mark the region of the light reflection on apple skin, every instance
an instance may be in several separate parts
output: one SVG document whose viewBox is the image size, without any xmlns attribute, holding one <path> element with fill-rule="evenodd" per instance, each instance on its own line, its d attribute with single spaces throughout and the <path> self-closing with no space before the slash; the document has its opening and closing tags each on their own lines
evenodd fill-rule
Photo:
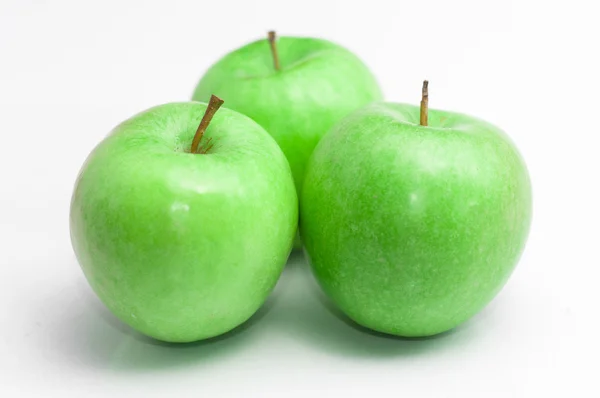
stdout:
<svg viewBox="0 0 600 398">
<path fill-rule="evenodd" d="M 95 296 L 83 278 L 79 276 L 73 285 L 43 305 L 63 308 L 58 319 L 40 321 L 49 325 L 47 336 L 38 342 L 45 354 L 55 361 L 86 366 L 107 371 L 151 371 L 194 366 L 207 366 L 218 361 L 235 361 L 237 354 L 261 344 L 265 345 L 281 337 L 290 340 L 306 349 L 325 353 L 336 356 L 356 358 L 389 359 L 422 355 L 434 355 L 443 350 L 460 351 L 463 347 L 478 336 L 478 317 L 455 330 L 433 337 L 417 339 L 407 339 L 380 334 L 358 326 L 346 317 L 327 300 L 318 287 L 311 274 L 302 252 L 294 251 L 291 256 L 284 272 L 275 290 L 265 305 L 247 322 L 230 332 L 212 339 L 186 344 L 163 343 L 140 334 L 121 322 L 109 312 Z"/>
</svg>

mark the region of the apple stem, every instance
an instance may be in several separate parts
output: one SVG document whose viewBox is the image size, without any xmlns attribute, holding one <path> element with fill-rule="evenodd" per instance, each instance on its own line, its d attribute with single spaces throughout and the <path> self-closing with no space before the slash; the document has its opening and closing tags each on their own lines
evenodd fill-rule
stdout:
<svg viewBox="0 0 600 398">
<path fill-rule="evenodd" d="M 190 152 L 194 154 L 198 153 L 198 147 L 207 128 L 214 115 L 224 102 L 224 101 L 215 95 L 211 95 L 211 97 L 204 114 L 197 129 L 194 137 L 192 143 Z M 212 146 L 212 144 L 209 148 L 200 153 L 206 153 Z M 210 138 L 208 142 L 210 143 Z"/>
<path fill-rule="evenodd" d="M 274 66 L 275 70 L 279 71 L 280 69 L 280 65 L 279 60 L 276 43 L 276 32 L 274 31 L 269 31 L 268 34 L 268 40 L 270 45 L 274 63 Z"/>
<path fill-rule="evenodd" d="M 424 79 L 422 87 L 422 97 L 420 105 L 420 125 L 423 126 L 427 126 L 428 124 L 428 81 Z"/>
</svg>

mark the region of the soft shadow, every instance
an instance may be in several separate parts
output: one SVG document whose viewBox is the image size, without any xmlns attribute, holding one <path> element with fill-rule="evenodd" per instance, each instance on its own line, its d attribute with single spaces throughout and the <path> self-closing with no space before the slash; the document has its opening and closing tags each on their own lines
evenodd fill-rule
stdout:
<svg viewBox="0 0 600 398">
<path fill-rule="evenodd" d="M 259 311 L 246 322 L 235 329 L 221 336 L 202 341 L 184 344 L 166 343 L 142 335 L 120 321 L 108 311 L 91 290 L 84 278 L 80 277 L 74 284 L 56 296 L 46 300 L 41 306 L 45 307 L 45 311 L 38 311 L 37 320 L 49 326 L 43 348 L 45 356 L 55 356 L 57 360 L 76 363 L 92 367 L 118 371 L 162 370 L 184 366 L 210 364 L 240 352 L 250 346 L 260 334 L 257 327 L 261 320 L 272 308 L 275 298 L 271 297 Z"/>
<path fill-rule="evenodd" d="M 451 331 L 434 336 L 421 338 L 403 338 L 376 332 L 358 325 L 337 309 L 323 293 L 314 279 L 302 253 L 295 252 L 291 257 L 278 287 L 278 302 L 265 319 L 266 323 L 273 324 L 302 343 L 342 356 L 377 357 L 383 358 L 407 355 L 417 355 L 441 350 L 462 344 L 473 337 L 473 330 L 468 323 Z"/>
<path fill-rule="evenodd" d="M 472 321 L 452 331 L 436 336 L 418 339 L 406 339 L 378 333 L 357 325 L 338 310 L 324 295 L 315 281 L 301 251 L 294 251 L 275 290 L 266 303 L 250 320 L 225 335 L 199 342 L 186 344 L 174 344 L 161 342 L 142 335 L 121 322 L 108 311 L 95 295 L 82 276 L 77 277 L 73 283 L 54 296 L 43 298 L 33 315 L 35 323 L 44 324 L 44 330 L 36 337 L 43 356 L 48 357 L 53 361 L 64 362 L 112 371 L 146 371 L 175 369 L 185 366 L 208 366 L 236 355 L 258 344 L 266 344 L 264 340 L 278 334 L 290 337 L 295 342 L 309 349 L 327 352 L 337 356 L 381 359 L 437 353 L 446 349 L 460 350 L 463 345 L 480 336 L 477 321 Z"/>
</svg>

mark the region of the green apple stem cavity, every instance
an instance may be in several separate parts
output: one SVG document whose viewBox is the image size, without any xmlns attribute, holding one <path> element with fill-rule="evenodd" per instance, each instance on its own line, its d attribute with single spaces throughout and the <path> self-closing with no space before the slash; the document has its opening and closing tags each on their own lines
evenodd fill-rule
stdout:
<svg viewBox="0 0 600 398">
<path fill-rule="evenodd" d="M 211 95 L 211 97 L 205 112 L 200 122 L 196 132 L 193 139 L 190 152 L 194 154 L 198 153 L 202 154 L 206 154 L 210 150 L 214 144 L 212 142 L 212 138 L 208 139 L 204 147 L 201 146 L 199 151 L 198 149 L 199 145 L 206 130 L 211 121 L 215 114 L 224 102 L 224 101 L 215 95 Z"/>
<path fill-rule="evenodd" d="M 274 65 L 275 70 L 279 71 L 280 69 L 280 65 L 276 42 L 276 32 L 274 31 L 269 31 L 268 34 L 268 39 L 270 46 L 272 54 Z"/>
<path fill-rule="evenodd" d="M 420 105 L 420 125 L 423 126 L 427 126 L 428 124 L 428 81 L 424 79 L 422 87 L 422 97 Z"/>
</svg>

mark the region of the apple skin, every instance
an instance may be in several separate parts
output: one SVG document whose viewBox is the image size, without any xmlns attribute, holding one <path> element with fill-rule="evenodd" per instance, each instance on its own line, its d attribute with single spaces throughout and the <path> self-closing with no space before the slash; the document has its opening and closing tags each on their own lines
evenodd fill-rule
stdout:
<svg viewBox="0 0 600 398">
<path fill-rule="evenodd" d="M 429 109 L 429 127 L 419 126 L 419 108 L 404 104 L 378 103 L 366 107 L 348 116 L 321 140 L 309 161 L 301 198 L 300 231 L 315 277 L 326 293 L 342 311 L 359 324 L 379 332 L 408 337 L 435 335 L 453 328 L 475 315 L 500 291 L 512 272 L 523 250 L 528 235 L 532 212 L 531 185 L 526 165 L 514 145 L 500 129 L 483 121 L 460 114 Z"/>
<path fill-rule="evenodd" d="M 168 342 L 190 342 L 223 334 L 244 322 L 262 305 L 278 280 L 290 251 L 297 226 L 297 197 L 289 165 L 279 147 L 263 128 L 247 117 L 232 110 L 221 108 L 215 115 L 204 136 L 203 143 L 210 137 L 215 146 L 206 154 L 190 154 L 188 148 L 207 106 L 203 103 L 188 102 L 166 104 L 147 110 L 122 123 L 93 150 L 80 171 L 72 198 L 70 216 L 71 237 L 74 250 L 86 278 L 103 303 L 121 320 L 146 335 Z"/>
<path fill-rule="evenodd" d="M 193 100 L 207 101 L 212 93 L 224 99 L 226 106 L 250 117 L 261 125 L 274 137 L 289 161 L 298 192 L 301 188 L 306 164 L 316 144 L 331 127 L 349 113 L 371 102 L 381 100 L 382 94 L 376 79 L 362 61 L 347 49 L 323 39 L 295 37 L 280 37 L 276 42 L 281 69 L 275 70 L 269 43 L 266 39 L 255 41 L 228 54 L 213 65 L 200 80 L 193 94 Z"/>
</svg>

